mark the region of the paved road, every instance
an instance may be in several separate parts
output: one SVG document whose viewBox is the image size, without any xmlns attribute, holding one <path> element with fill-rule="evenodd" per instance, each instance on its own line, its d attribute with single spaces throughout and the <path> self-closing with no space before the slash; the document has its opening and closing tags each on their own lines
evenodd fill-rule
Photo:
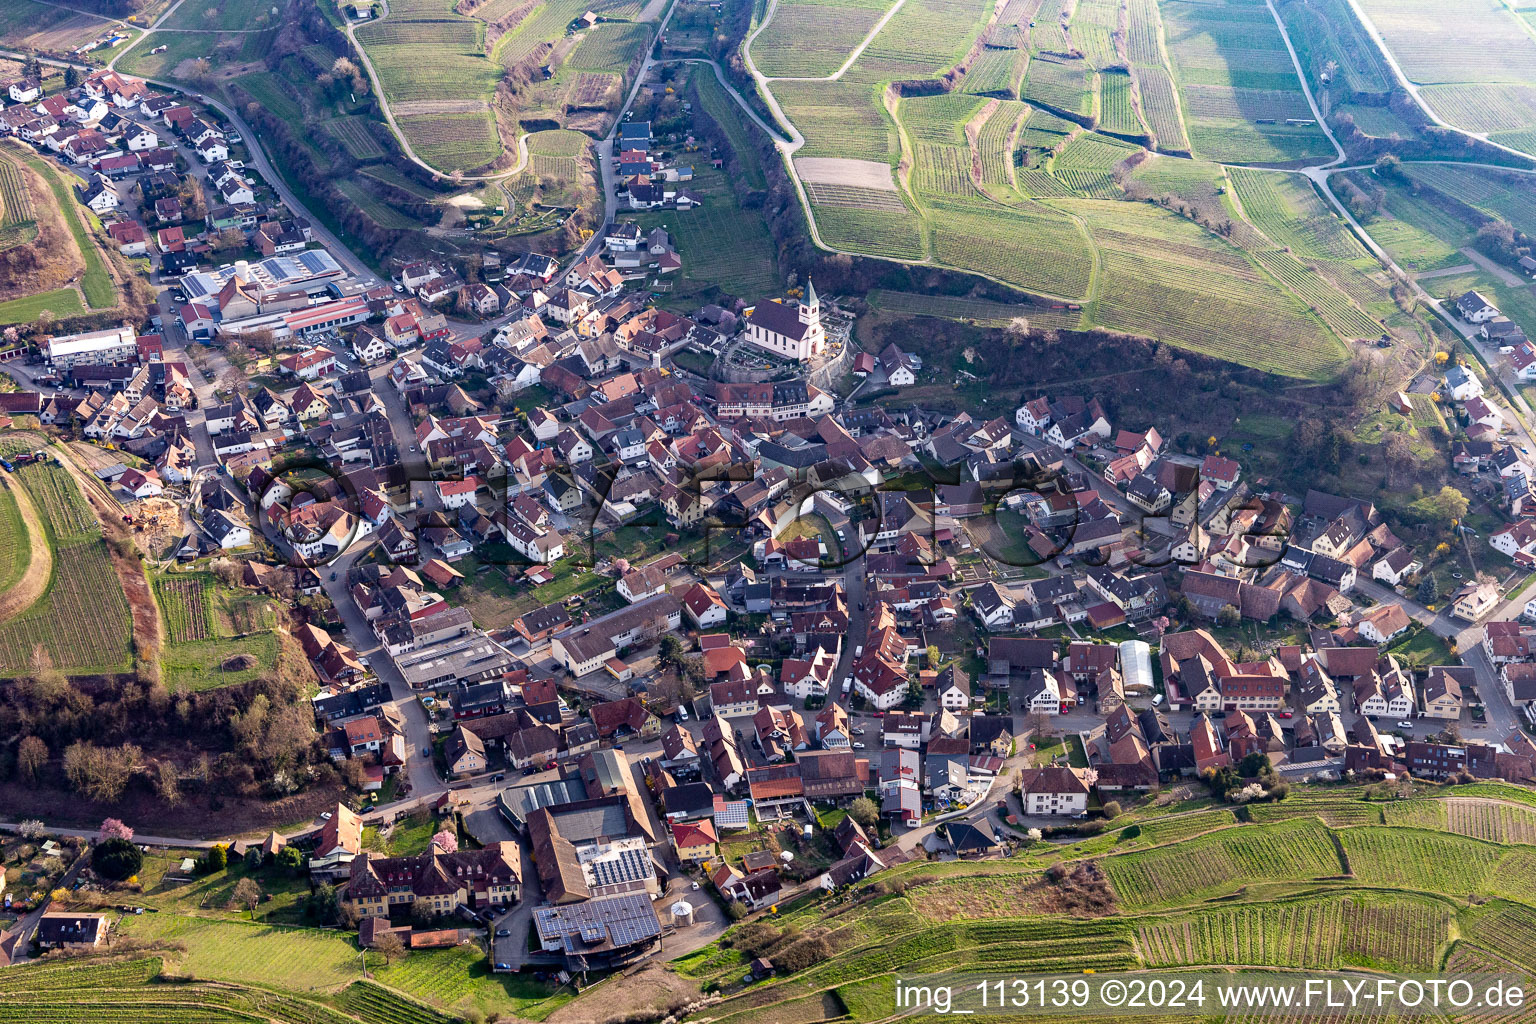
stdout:
<svg viewBox="0 0 1536 1024">
<path fill-rule="evenodd" d="M 379 680 L 389 685 L 394 704 L 402 714 L 406 722 L 407 760 L 406 772 L 411 786 L 410 798 L 434 797 L 449 788 L 438 778 L 430 756 L 432 735 L 427 712 L 395 668 L 392 660 L 383 650 L 346 586 L 347 571 L 371 547 L 372 537 L 356 543 L 330 566 L 320 568 L 324 588 L 341 617 L 350 643 L 358 654 L 368 658 L 370 668 Z"/>
<path fill-rule="evenodd" d="M 1415 621 L 1427 627 L 1438 636 L 1454 643 L 1463 663 L 1473 668 L 1479 692 L 1486 709 L 1486 723 L 1471 723 L 1463 727 L 1478 733 L 1478 738 L 1495 743 L 1519 728 L 1519 714 L 1509 702 L 1502 686 L 1482 646 L 1484 627 L 1451 616 L 1444 609 L 1433 611 L 1373 580 L 1359 579 L 1355 588 L 1378 602 L 1398 605 Z M 1489 616 L 1488 620 L 1518 617 L 1524 602 L 1512 598 Z"/>
</svg>

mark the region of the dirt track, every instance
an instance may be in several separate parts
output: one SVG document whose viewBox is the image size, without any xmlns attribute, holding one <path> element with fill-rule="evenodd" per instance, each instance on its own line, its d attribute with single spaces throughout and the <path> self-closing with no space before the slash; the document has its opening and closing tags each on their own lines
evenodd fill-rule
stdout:
<svg viewBox="0 0 1536 1024">
<path fill-rule="evenodd" d="M 46 540 L 42 525 L 25 489 L 17 485 L 9 474 L 0 475 L 0 486 L 7 488 L 16 500 L 21 518 L 27 529 L 31 553 L 29 564 L 20 580 L 12 587 L 0 594 L 0 621 L 7 620 L 31 606 L 45 591 L 51 578 L 53 564 L 52 551 Z"/>
</svg>

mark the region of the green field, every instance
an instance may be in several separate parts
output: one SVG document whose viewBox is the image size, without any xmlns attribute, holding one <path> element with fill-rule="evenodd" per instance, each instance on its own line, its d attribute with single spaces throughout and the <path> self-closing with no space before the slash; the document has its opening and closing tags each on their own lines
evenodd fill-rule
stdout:
<svg viewBox="0 0 1536 1024">
<path fill-rule="evenodd" d="M 0 325 L 29 323 L 36 320 L 42 311 L 47 310 L 57 318 L 81 314 L 86 311 L 81 301 L 79 292 L 72 288 L 65 288 L 0 303 Z"/>
</svg>

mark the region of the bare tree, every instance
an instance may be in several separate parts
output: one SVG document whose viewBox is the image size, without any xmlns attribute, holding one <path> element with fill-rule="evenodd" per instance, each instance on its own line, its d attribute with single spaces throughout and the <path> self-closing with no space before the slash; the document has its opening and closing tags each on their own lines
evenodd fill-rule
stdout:
<svg viewBox="0 0 1536 1024">
<path fill-rule="evenodd" d="M 374 946 L 375 950 L 383 955 L 388 963 L 396 962 L 405 956 L 406 950 L 403 942 L 397 933 L 391 931 L 385 933 L 376 940 Z"/>
<path fill-rule="evenodd" d="M 18 747 L 18 771 L 31 782 L 37 782 L 49 758 L 49 751 L 47 745 L 40 737 L 29 735 L 22 739 Z"/>
<path fill-rule="evenodd" d="M 244 877 L 239 880 L 234 888 L 228 904 L 231 909 L 246 909 L 254 915 L 255 909 L 262 899 L 263 893 L 258 883 L 250 877 Z"/>
</svg>

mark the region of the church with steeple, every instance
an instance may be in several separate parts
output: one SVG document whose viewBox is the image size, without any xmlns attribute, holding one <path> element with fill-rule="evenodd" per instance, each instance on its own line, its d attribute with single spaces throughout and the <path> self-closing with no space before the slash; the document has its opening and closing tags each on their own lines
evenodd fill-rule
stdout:
<svg viewBox="0 0 1536 1024">
<path fill-rule="evenodd" d="M 819 302 L 813 283 L 808 278 L 805 294 L 801 301 L 792 305 L 776 301 L 759 302 L 747 319 L 747 342 L 782 358 L 803 361 L 822 356 L 826 349 L 826 338 L 822 324 Z"/>
</svg>

